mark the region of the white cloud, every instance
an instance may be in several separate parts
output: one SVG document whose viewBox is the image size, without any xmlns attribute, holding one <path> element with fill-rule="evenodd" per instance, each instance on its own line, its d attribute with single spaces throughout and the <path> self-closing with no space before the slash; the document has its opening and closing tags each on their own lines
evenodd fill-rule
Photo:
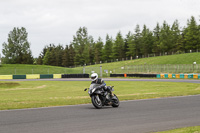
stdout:
<svg viewBox="0 0 200 133">
<path fill-rule="evenodd" d="M 177 18 L 182 26 L 186 26 L 187 20 L 193 15 L 198 20 L 200 0 L 122 0 L 53 0 L 33 0 L 35 1 L 27 0 L 0 0 L 0 47 L 2 50 L 2 43 L 7 41 L 7 37 L 9 32 L 15 27 L 25 27 L 28 33 L 28 39 L 31 43 L 31 47 L 33 55 L 37 57 L 44 47 L 46 45 L 52 43 L 56 44 L 56 45 L 60 43 L 64 45 L 69 44 L 79 27 L 86 26 L 88 29 L 89 34 L 93 36 L 96 41 L 99 36 L 105 39 L 106 33 L 114 37 L 115 37 L 118 31 L 121 31 L 123 35 L 127 34 L 129 30 L 134 31 L 136 24 L 139 24 L 141 28 L 145 24 L 151 29 L 153 29 L 158 21 L 161 25 L 165 19 L 171 25 Z"/>
</svg>

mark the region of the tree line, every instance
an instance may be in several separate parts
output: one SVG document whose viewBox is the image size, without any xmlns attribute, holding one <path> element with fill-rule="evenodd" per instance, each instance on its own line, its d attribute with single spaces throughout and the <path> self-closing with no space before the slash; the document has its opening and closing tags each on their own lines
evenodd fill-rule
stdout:
<svg viewBox="0 0 200 133">
<path fill-rule="evenodd" d="M 164 54 L 182 53 L 190 51 L 198 51 L 200 47 L 200 25 L 198 24 L 193 16 L 187 20 L 187 24 L 185 27 L 181 28 L 177 19 L 171 26 L 165 21 L 160 25 L 158 22 L 152 32 L 145 24 L 142 28 L 137 24 L 134 31 L 129 31 L 125 37 L 123 37 L 122 33 L 118 32 L 115 38 L 113 38 L 107 34 L 104 44 L 101 37 L 100 37 L 95 41 L 93 37 L 89 35 L 86 27 L 80 27 L 76 33 L 73 37 L 73 41 L 68 45 L 64 47 L 61 45 L 55 46 L 54 44 L 50 44 L 44 47 L 38 58 L 34 59 L 31 52 L 30 48 L 30 44 L 27 40 L 27 33 L 25 28 L 15 28 L 9 33 L 8 38 L 8 43 L 3 43 L 3 48 L 2 53 L 4 54 L 3 63 L 30 64 L 48 65 L 70 67 L 68 66 L 85 65 L 99 63 L 104 62 L 108 62 L 116 60 L 134 59 L 142 56 L 147 57 L 151 54 L 157 55 Z"/>
</svg>

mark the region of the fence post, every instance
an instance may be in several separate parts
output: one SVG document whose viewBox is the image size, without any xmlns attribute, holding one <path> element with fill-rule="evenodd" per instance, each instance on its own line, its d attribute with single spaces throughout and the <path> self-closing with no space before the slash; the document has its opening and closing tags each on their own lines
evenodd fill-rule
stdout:
<svg viewBox="0 0 200 133">
<path fill-rule="evenodd" d="M 83 74 L 85 74 L 85 65 L 83 65 Z"/>
<path fill-rule="evenodd" d="M 100 76 L 102 79 L 102 66 L 100 66 Z"/>
</svg>

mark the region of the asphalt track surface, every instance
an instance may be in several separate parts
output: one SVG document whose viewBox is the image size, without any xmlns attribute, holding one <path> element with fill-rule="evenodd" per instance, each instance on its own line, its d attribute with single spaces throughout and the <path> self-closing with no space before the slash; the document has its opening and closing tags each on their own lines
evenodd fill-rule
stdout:
<svg viewBox="0 0 200 133">
<path fill-rule="evenodd" d="M 59 107 L 41 108 L 33 109 L 11 110 L 0 111 L 0 133 L 98 133 L 102 132 L 107 133 L 147 133 L 172 129 L 184 127 L 195 126 L 200 126 L 200 95 L 195 96 L 174 97 L 168 98 L 163 98 L 143 100 L 125 101 L 121 101 L 119 108 L 105 107 L 102 109 L 95 109 L 91 104 L 68 106 Z M 197 80 L 184 80 L 184 82 L 189 81 L 187 82 L 198 83 L 200 82 Z M 139 81 L 136 79 L 128 79 L 134 81 Z M 179 82 L 183 82 L 180 79 Z"/>
</svg>

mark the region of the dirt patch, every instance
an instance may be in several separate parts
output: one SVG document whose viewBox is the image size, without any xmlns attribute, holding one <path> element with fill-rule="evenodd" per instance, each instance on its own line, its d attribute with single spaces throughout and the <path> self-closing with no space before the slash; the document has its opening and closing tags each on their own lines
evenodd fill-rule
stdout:
<svg viewBox="0 0 200 133">
<path fill-rule="evenodd" d="M 200 90 L 200 87 L 198 87 L 194 90 Z"/>
<path fill-rule="evenodd" d="M 38 89 L 45 88 L 46 86 L 47 85 L 44 85 L 36 87 Z"/>
<path fill-rule="evenodd" d="M 19 88 L 7 89 L 5 91 L 20 90 L 29 90 L 33 89 L 31 90 L 37 89 L 41 89 L 46 87 L 46 85 L 41 85 L 43 86 L 39 86 L 35 88 Z"/>
<path fill-rule="evenodd" d="M 0 88 L 10 88 L 18 86 L 20 86 L 20 84 L 18 83 L 9 82 L 7 83 L 0 83 Z"/>
<path fill-rule="evenodd" d="M 73 97 L 68 96 L 64 97 L 50 97 L 49 99 L 53 100 L 64 99 L 86 99 L 90 97 L 88 96 L 77 96 Z"/>
</svg>

